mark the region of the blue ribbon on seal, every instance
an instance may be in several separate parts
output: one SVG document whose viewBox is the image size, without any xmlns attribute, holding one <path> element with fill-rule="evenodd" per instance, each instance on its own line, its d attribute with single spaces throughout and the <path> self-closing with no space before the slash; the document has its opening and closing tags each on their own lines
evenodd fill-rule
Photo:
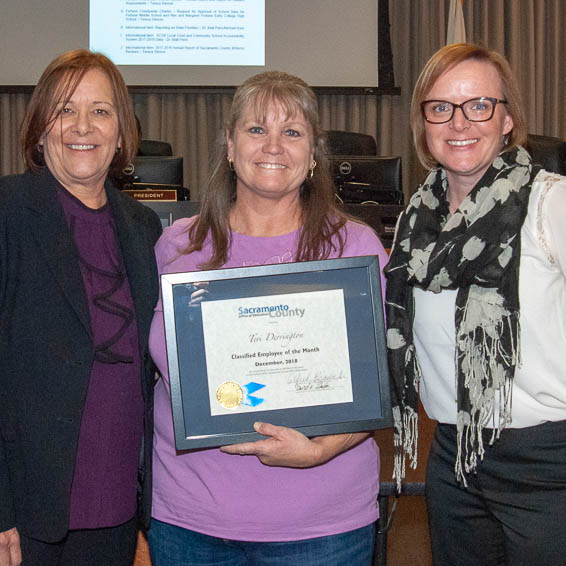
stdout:
<svg viewBox="0 0 566 566">
<path fill-rule="evenodd" d="M 254 407 L 264 402 L 264 399 L 253 395 L 252 394 L 261 389 L 265 387 L 265 385 L 258 383 L 254 382 L 250 382 L 242 387 L 244 392 L 244 398 L 241 404 L 249 406 Z"/>
</svg>

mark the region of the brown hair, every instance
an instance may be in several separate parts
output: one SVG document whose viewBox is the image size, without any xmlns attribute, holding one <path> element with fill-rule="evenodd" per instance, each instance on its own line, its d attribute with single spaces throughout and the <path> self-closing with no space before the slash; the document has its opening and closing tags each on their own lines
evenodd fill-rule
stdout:
<svg viewBox="0 0 566 566">
<path fill-rule="evenodd" d="M 252 76 L 237 89 L 233 99 L 229 120 L 226 125 L 227 134 L 231 137 L 238 121 L 251 104 L 254 108 L 257 120 L 263 121 L 273 104 L 282 108 L 288 117 L 302 115 L 312 128 L 314 156 L 317 164 L 312 178 L 306 178 L 300 190 L 300 199 L 302 211 L 302 227 L 295 261 L 306 261 L 327 258 L 333 249 L 332 238 L 337 238 L 337 249 L 341 256 L 345 241 L 340 232 L 348 218 L 335 204 L 334 189 L 327 157 L 324 133 L 320 125 L 315 94 L 302 79 L 283 72 L 269 71 Z M 226 263 L 230 241 L 229 213 L 236 199 L 236 176 L 229 166 L 226 133 L 224 133 L 219 143 L 211 177 L 201 200 L 201 211 L 197 221 L 189 229 L 190 244 L 185 253 L 201 250 L 206 238 L 210 231 L 214 251 L 210 260 L 200 267 L 206 269 L 217 268 Z"/>
<path fill-rule="evenodd" d="M 527 129 L 518 85 L 508 62 L 501 54 L 483 47 L 473 44 L 462 43 L 448 45 L 437 51 L 428 61 L 420 74 L 413 92 L 411 107 L 410 118 L 416 152 L 422 164 L 428 169 L 438 167 L 438 163 L 430 152 L 426 141 L 424 119 L 421 109 L 421 105 L 440 76 L 462 62 L 471 60 L 489 63 L 495 68 L 501 80 L 503 92 L 503 97 L 507 102 L 505 108 L 513 121 L 513 130 L 505 137 L 504 150 L 510 149 L 518 145 L 524 145 L 527 137 Z"/>
<path fill-rule="evenodd" d="M 114 158 L 110 166 L 111 171 L 119 172 L 135 158 L 139 141 L 132 102 L 123 78 L 114 63 L 104 55 L 84 49 L 78 49 L 60 55 L 47 66 L 34 90 L 26 111 L 22 125 L 20 136 L 22 154 L 27 167 L 36 172 L 46 164 L 42 153 L 39 149 L 39 141 L 54 124 L 57 118 L 57 107 L 68 102 L 85 74 L 92 69 L 99 69 L 109 78 L 118 120 L 118 132 L 121 143 L 121 149 Z"/>
</svg>

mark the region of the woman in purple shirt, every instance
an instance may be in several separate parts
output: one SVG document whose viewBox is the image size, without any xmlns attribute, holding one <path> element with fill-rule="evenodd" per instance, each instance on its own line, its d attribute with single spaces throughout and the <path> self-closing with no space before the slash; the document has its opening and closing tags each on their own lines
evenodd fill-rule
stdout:
<svg viewBox="0 0 566 566">
<path fill-rule="evenodd" d="M 266 438 L 259 441 L 212 449 L 179 453 L 175 451 L 165 347 L 162 307 L 158 302 L 150 334 L 150 350 L 162 375 L 156 386 L 153 507 L 149 538 L 153 566 L 228 564 L 370 565 L 372 556 L 374 523 L 378 515 L 379 453 L 370 433 L 341 434 L 310 439 L 294 429 L 257 422 L 254 429 Z M 200 214 L 196 219 L 183 219 L 166 229 L 155 250 L 160 273 L 378 254 L 382 265 L 386 262 L 385 250 L 371 229 L 346 217 L 334 204 L 334 193 L 313 91 L 301 79 L 281 72 L 266 72 L 248 79 L 235 93 L 230 119 L 209 186 L 205 189 Z"/>
</svg>

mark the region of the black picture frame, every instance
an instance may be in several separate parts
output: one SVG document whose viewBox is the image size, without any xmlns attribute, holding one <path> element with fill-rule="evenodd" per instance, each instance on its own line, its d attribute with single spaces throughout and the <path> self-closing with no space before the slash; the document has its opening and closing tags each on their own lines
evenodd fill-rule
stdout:
<svg viewBox="0 0 566 566">
<path fill-rule="evenodd" d="M 192 272 L 163 274 L 161 278 L 165 330 L 176 448 L 182 450 L 211 447 L 256 440 L 263 437 L 253 430 L 253 422 L 260 421 L 295 428 L 310 437 L 331 434 L 390 428 L 392 424 L 380 274 L 377 255 L 349 258 Z M 305 292 L 338 289 L 343 291 L 352 387 L 352 402 L 224 415 L 211 415 L 201 301 L 188 307 L 191 294 L 202 285 L 207 289 L 205 300 L 215 300 L 300 294 Z"/>
</svg>

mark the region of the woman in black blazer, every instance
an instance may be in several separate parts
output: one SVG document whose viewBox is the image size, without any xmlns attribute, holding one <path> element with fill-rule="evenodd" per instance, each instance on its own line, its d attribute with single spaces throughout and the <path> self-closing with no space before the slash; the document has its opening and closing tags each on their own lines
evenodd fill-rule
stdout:
<svg viewBox="0 0 566 566">
<path fill-rule="evenodd" d="M 123 566 L 133 564 L 138 525 L 145 525 L 150 513 L 150 493 L 153 368 L 147 353 L 148 331 L 159 290 L 153 248 L 162 229 L 158 217 L 149 209 L 118 191 L 108 179 L 109 173 L 122 170 L 135 156 L 138 140 L 133 109 L 124 81 L 113 63 L 102 55 L 79 49 L 59 56 L 46 68 L 32 96 L 22 128 L 22 145 L 28 172 L 0 179 L 0 566 L 70 565 Z"/>
</svg>

